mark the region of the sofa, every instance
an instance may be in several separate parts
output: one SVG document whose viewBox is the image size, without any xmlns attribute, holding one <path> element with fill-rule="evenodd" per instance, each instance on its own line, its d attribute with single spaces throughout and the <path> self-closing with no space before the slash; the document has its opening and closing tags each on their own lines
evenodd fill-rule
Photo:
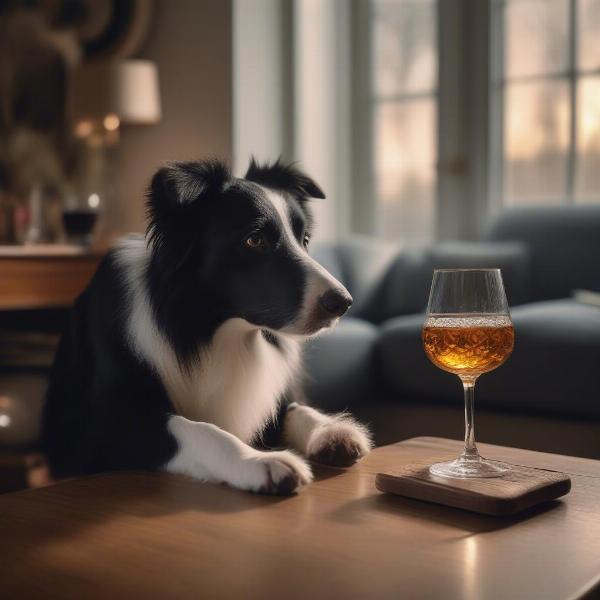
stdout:
<svg viewBox="0 0 600 600">
<path fill-rule="evenodd" d="M 480 242 L 442 242 L 425 247 L 386 243 L 370 238 L 357 236 L 317 247 L 313 255 L 351 291 L 355 303 L 336 329 L 311 341 L 306 350 L 306 393 L 317 406 L 333 411 L 348 409 L 370 422 L 379 443 L 406 437 L 431 434 L 462 437 L 462 391 L 458 378 L 433 366 L 424 354 L 420 336 L 433 268 L 501 267 L 515 329 L 516 340 L 513 354 L 502 367 L 481 377 L 476 387 L 476 412 L 478 437 L 486 441 L 548 451 L 600 458 L 600 305 L 592 292 L 600 293 L 600 205 L 508 208 L 493 219 Z"/>
</svg>

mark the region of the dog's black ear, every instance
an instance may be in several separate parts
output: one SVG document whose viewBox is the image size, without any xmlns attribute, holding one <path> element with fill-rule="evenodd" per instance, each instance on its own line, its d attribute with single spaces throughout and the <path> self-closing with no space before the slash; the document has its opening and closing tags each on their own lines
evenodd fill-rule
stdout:
<svg viewBox="0 0 600 600">
<path fill-rule="evenodd" d="M 153 177 L 147 192 L 148 232 L 155 235 L 158 231 L 169 226 L 173 219 L 203 197 L 217 194 L 223 191 L 231 177 L 228 169 L 223 163 L 215 160 L 194 162 L 173 162 L 159 169 Z"/>
<path fill-rule="evenodd" d="M 266 187 L 290 192 L 300 197 L 307 197 L 324 199 L 325 195 L 321 188 L 309 177 L 298 169 L 294 164 L 289 164 L 283 163 L 280 158 L 274 163 L 261 165 L 252 157 L 245 178 Z"/>
</svg>

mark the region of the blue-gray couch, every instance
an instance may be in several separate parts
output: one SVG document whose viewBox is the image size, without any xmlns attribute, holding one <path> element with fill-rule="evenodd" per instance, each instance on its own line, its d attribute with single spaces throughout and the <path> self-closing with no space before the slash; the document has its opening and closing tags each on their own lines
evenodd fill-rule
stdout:
<svg viewBox="0 0 600 600">
<path fill-rule="evenodd" d="M 600 307 L 572 298 L 576 290 L 600 291 L 600 206 L 571 206 L 567 207 L 537 207 L 505 210 L 491 223 L 482 242 L 439 243 L 428 247 L 404 247 L 357 236 L 332 245 L 323 245 L 315 250 L 315 257 L 348 287 L 356 302 L 336 330 L 311 342 L 307 350 L 307 393 L 316 404 L 331 410 L 347 408 L 372 422 L 379 442 L 412 435 L 435 434 L 460 436 L 462 401 L 459 379 L 432 366 L 423 352 L 420 333 L 433 268 L 456 267 L 501 267 L 517 335 L 513 355 L 501 368 L 482 377 L 477 384 L 476 406 L 483 436 L 489 441 L 600 458 Z"/>
</svg>

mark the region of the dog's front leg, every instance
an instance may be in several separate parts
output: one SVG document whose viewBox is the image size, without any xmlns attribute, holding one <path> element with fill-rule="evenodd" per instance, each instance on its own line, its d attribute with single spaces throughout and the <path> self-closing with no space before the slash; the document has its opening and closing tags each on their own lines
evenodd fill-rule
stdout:
<svg viewBox="0 0 600 600">
<path fill-rule="evenodd" d="M 265 452 L 252 448 L 233 435 L 212 424 L 192 421 L 180 416 L 171 416 L 168 423 L 168 429 L 178 442 L 178 451 L 165 467 L 168 472 L 185 474 L 204 481 L 224 482 L 234 487 L 261 493 L 284 495 L 293 493 L 301 486 L 313 480 L 310 468 L 305 461 L 290 451 Z"/>
<path fill-rule="evenodd" d="M 350 466 L 370 451 L 372 444 L 369 431 L 365 426 L 357 422 L 346 414 L 326 415 L 308 406 L 302 405 L 294 402 L 289 405 L 284 420 L 284 437 L 289 446 L 305 455 L 311 460 L 319 463 L 337 466 Z"/>
</svg>

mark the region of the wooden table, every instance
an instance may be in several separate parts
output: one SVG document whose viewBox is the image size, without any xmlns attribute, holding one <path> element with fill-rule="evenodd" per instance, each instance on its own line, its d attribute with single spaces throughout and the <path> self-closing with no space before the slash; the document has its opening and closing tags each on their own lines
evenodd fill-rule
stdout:
<svg viewBox="0 0 600 600">
<path fill-rule="evenodd" d="M 407 461 L 448 459 L 458 453 L 461 443 L 437 438 L 417 438 L 375 450 L 365 461 L 347 471 L 322 469 L 316 482 L 293 498 L 262 497 L 166 474 L 132 473 L 107 474 L 69 481 L 45 488 L 0 496 L 0 596 L 8 598 L 301 598 L 342 598 L 541 599 L 595 597 L 600 569 L 600 461 L 481 445 L 484 454 L 510 462 L 566 471 L 572 476 L 573 490 L 569 496 L 519 518 L 504 520 L 380 494 L 374 489 L 374 473 Z"/>
<path fill-rule="evenodd" d="M 0 246 L 0 310 L 19 309 L 33 309 L 70 306 L 74 300 L 83 290 L 94 273 L 104 253 L 101 249 L 89 249 L 76 246 L 49 244 L 28 246 Z"/>
</svg>

